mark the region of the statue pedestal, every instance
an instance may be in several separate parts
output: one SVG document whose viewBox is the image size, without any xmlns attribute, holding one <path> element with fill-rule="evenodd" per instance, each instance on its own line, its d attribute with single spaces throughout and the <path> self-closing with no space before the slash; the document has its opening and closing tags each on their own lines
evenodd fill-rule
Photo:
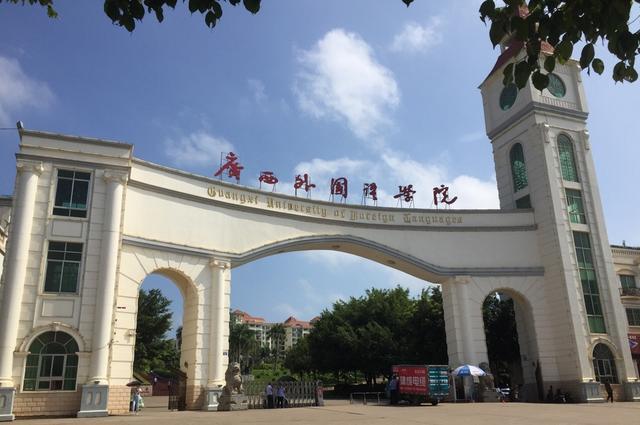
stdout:
<svg viewBox="0 0 640 425">
<path fill-rule="evenodd" d="M 640 382 L 624 382 L 625 398 L 626 401 L 640 401 Z"/>
<path fill-rule="evenodd" d="M 109 391 L 109 385 L 86 384 L 82 386 L 81 409 L 77 413 L 77 418 L 88 418 L 108 416 L 108 411 L 107 407 Z"/>
<path fill-rule="evenodd" d="M 13 405 L 15 394 L 15 388 L 11 387 L 2 387 L 0 390 L 0 422 L 5 421 L 12 421 L 16 418 L 13 414 Z"/>
<path fill-rule="evenodd" d="M 203 410 L 210 411 L 217 411 L 219 406 L 221 395 L 222 397 L 222 388 L 209 388 L 205 390 L 207 395 L 207 400 L 204 406 Z"/>
<path fill-rule="evenodd" d="M 228 395 L 224 394 L 219 397 L 218 411 L 231 411 L 248 410 L 248 396 L 242 394 Z"/>
</svg>

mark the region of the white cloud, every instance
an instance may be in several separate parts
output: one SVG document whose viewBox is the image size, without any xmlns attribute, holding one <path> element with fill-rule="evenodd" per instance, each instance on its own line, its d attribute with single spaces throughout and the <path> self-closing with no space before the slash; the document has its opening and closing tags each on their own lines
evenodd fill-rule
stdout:
<svg viewBox="0 0 640 425">
<path fill-rule="evenodd" d="M 438 17 L 432 17 L 427 24 L 423 25 L 414 22 L 406 23 L 401 32 L 395 35 L 391 46 L 391 50 L 397 52 L 415 53 L 424 52 L 432 47 L 441 43 L 443 39 L 441 32 L 442 20 Z"/>
<path fill-rule="evenodd" d="M 228 152 L 234 150 L 233 145 L 225 139 L 215 137 L 203 131 L 199 131 L 174 139 L 168 139 L 165 143 L 165 154 L 175 165 L 182 166 L 200 166 L 209 165 L 214 166 L 219 163 L 221 152 Z"/>
<path fill-rule="evenodd" d="M 347 32 L 342 29 L 335 29 L 330 31 L 309 50 L 301 51 L 297 58 L 301 67 L 293 87 L 301 109 L 316 118 L 328 118 L 338 120 L 345 120 L 353 133 L 360 138 L 367 138 L 377 135 L 382 125 L 389 123 L 388 114 L 399 104 L 400 98 L 399 90 L 392 72 L 377 62 L 374 57 L 372 48 L 356 34 Z"/>
<path fill-rule="evenodd" d="M 16 121 L 15 114 L 20 112 L 28 107 L 41 108 L 46 108 L 53 102 L 54 96 L 48 85 L 44 82 L 38 81 L 31 78 L 25 74 L 17 60 L 0 56 L 0 125 L 12 125 L 12 121 Z"/>
<path fill-rule="evenodd" d="M 249 88 L 253 95 L 255 102 L 259 104 L 267 100 L 267 96 L 265 90 L 265 86 L 263 82 L 257 79 L 248 79 L 247 81 Z"/>
<path fill-rule="evenodd" d="M 398 200 L 392 197 L 398 193 L 398 187 L 411 184 L 416 192 L 414 200 L 416 208 L 434 208 L 432 189 L 443 184 L 449 187 L 449 196 L 459 198 L 451 208 L 458 209 L 494 209 L 499 208 L 497 188 L 494 176 L 484 179 L 463 174 L 455 175 L 444 165 L 433 163 L 422 163 L 404 154 L 387 150 L 381 150 L 377 161 L 358 160 L 346 157 L 332 160 L 326 160 L 318 158 L 295 165 L 294 174 L 308 173 L 312 183 L 317 185 L 312 190 L 312 199 L 329 200 L 331 178 L 347 177 L 349 185 L 349 193 L 348 202 L 352 204 L 358 203 L 363 183 L 376 182 L 378 186 L 378 206 L 397 206 Z M 338 253 L 314 253 L 313 255 L 330 262 L 346 262 Z M 278 192 L 293 193 L 292 182 L 281 181 L 278 186 Z"/>
</svg>

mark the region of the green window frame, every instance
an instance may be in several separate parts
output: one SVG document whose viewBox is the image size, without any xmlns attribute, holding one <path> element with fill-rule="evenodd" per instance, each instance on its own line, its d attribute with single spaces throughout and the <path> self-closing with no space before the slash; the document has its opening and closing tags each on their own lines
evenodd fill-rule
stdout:
<svg viewBox="0 0 640 425">
<path fill-rule="evenodd" d="M 575 163 L 573 144 L 570 138 L 564 134 L 560 134 L 557 139 L 559 158 L 562 176 L 564 180 L 569 181 L 578 182 L 578 175 Z"/>
<path fill-rule="evenodd" d="M 640 326 L 640 308 L 626 308 L 626 313 L 628 321 L 629 326 Z"/>
<path fill-rule="evenodd" d="M 522 145 L 519 143 L 515 143 L 511 149 L 509 154 L 513 181 L 514 187 L 514 192 L 521 190 L 528 186 L 528 182 L 524 155 Z"/>
<path fill-rule="evenodd" d="M 629 289 L 636 288 L 636 284 L 635 277 L 634 275 L 619 275 L 620 283 L 621 283 L 621 287 L 625 289 Z"/>
<path fill-rule="evenodd" d="M 55 331 L 49 331 L 40 335 L 30 344 L 26 361 L 23 391 L 75 391 L 78 365 L 78 346 L 74 338 L 65 332 Z"/>
<path fill-rule="evenodd" d="M 584 232 L 573 232 L 576 254 L 584 299 L 589 327 L 592 333 L 606 333 L 606 329 L 600 297 L 599 290 L 590 242 L 589 234 Z"/>
<path fill-rule="evenodd" d="M 55 199 L 53 211 L 53 215 L 86 218 L 87 214 L 87 207 L 91 174 L 87 172 L 84 172 L 59 169 L 57 175 L 57 182 Z"/>
<path fill-rule="evenodd" d="M 80 269 L 82 260 L 83 244 L 81 243 L 50 241 L 48 249 L 46 270 L 44 288 L 44 292 L 51 293 L 76 293 L 77 291 Z"/>
<path fill-rule="evenodd" d="M 593 363 L 596 380 L 602 383 L 608 382 L 613 384 L 617 384 L 618 380 L 614 356 L 611 351 L 606 345 L 599 343 L 594 347 L 593 354 Z"/>
<path fill-rule="evenodd" d="M 573 223 L 582 224 L 586 224 L 586 219 L 582 197 L 581 191 L 577 190 L 569 189 L 565 189 L 567 202 L 567 206 L 570 220 Z"/>
</svg>

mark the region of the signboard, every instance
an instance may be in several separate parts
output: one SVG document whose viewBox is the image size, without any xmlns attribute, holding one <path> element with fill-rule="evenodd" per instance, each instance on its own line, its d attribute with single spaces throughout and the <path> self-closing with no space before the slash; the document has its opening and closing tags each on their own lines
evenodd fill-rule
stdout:
<svg viewBox="0 0 640 425">
<path fill-rule="evenodd" d="M 636 355 L 640 355 L 640 334 L 628 334 L 628 337 L 630 349 L 632 354 Z"/>
<path fill-rule="evenodd" d="M 425 366 L 403 365 L 393 366 L 393 373 L 397 375 L 399 380 L 399 392 L 402 394 L 409 394 L 426 395 L 428 382 L 427 377 L 427 369 Z"/>
</svg>

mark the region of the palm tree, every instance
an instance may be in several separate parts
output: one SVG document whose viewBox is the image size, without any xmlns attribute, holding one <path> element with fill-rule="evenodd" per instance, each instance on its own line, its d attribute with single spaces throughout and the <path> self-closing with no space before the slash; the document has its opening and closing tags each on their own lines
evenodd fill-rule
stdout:
<svg viewBox="0 0 640 425">
<path fill-rule="evenodd" d="M 277 364 L 280 357 L 280 353 L 283 345 L 286 334 L 285 328 L 283 324 L 276 324 L 271 327 L 267 333 L 267 335 L 271 340 L 271 341 L 274 346 L 275 359 L 274 362 L 274 372 L 277 368 Z"/>
<path fill-rule="evenodd" d="M 230 330 L 229 341 L 230 351 L 229 356 L 232 361 L 240 362 L 241 359 L 246 357 L 248 353 L 256 349 L 257 341 L 256 342 L 255 331 L 249 329 L 248 324 L 234 324 Z"/>
</svg>

